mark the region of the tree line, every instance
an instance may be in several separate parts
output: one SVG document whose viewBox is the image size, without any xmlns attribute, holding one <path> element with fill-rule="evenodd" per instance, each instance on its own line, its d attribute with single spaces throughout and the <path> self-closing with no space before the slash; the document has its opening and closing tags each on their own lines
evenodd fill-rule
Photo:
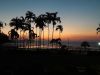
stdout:
<svg viewBox="0 0 100 75">
<path fill-rule="evenodd" d="M 54 13 L 46 12 L 45 14 L 41 14 L 38 16 L 31 11 L 27 11 L 25 15 L 25 18 L 24 16 L 16 17 L 11 19 L 9 24 L 8 24 L 11 28 L 12 29 L 8 32 L 9 36 L 9 39 L 12 40 L 17 40 L 21 38 L 21 31 L 22 33 L 23 31 L 23 35 L 24 37 L 24 33 L 27 31 L 28 31 L 28 35 L 29 41 L 28 47 L 32 46 L 31 45 L 31 41 L 34 40 L 36 41 L 36 45 L 39 45 L 41 47 L 42 44 L 44 47 L 44 37 L 45 33 L 44 31 L 47 26 L 48 30 L 48 45 L 47 43 L 48 48 L 51 42 L 53 48 L 53 43 L 57 42 L 60 40 L 56 41 L 54 40 L 59 39 L 61 40 L 61 34 L 63 30 L 63 26 L 59 23 L 61 23 L 61 20 L 59 16 L 58 18 L 58 12 L 52 12 Z M 54 37 L 54 31 L 56 31 L 54 30 L 59 31 L 59 37 L 57 38 Z M 6 22 L 4 25 L 3 22 L 0 22 L 0 33 L 2 33 L 1 29 L 2 29 L 5 24 L 6 26 Z M 52 25 L 52 37 L 50 41 L 50 38 L 50 25 Z M 42 33 L 43 35 L 43 44 L 41 43 Z M 20 33 L 18 33 L 18 29 L 20 32 Z M 34 24 L 34 26 L 31 25 Z M 57 25 L 58 24 L 60 25 Z M 34 31 L 35 30 L 37 31 Z M 40 33 L 37 33 L 38 32 Z M 37 42 L 38 41 L 40 42 Z"/>
</svg>

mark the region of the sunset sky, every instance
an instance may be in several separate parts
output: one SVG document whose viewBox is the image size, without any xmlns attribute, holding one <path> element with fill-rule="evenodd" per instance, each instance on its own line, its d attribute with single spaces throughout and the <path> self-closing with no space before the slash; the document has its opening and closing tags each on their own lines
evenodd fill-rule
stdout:
<svg viewBox="0 0 100 75">
<path fill-rule="evenodd" d="M 31 11 L 37 15 L 42 14 L 46 12 L 53 12 L 57 11 L 58 12 L 58 16 L 62 17 L 61 18 L 61 22 L 62 21 L 61 25 L 63 25 L 64 29 L 63 33 L 62 34 L 62 38 L 66 40 L 68 39 L 73 40 L 90 40 L 92 41 L 99 40 L 96 34 L 96 29 L 98 26 L 100 22 L 100 0 L 0 0 L 0 21 L 6 22 L 8 25 L 11 19 L 16 17 L 25 16 L 26 11 Z M 5 27 L 3 31 L 3 32 L 7 33 L 10 28 L 9 27 Z M 58 33 L 59 32 L 55 32 L 56 35 L 54 36 L 58 36 Z"/>
</svg>

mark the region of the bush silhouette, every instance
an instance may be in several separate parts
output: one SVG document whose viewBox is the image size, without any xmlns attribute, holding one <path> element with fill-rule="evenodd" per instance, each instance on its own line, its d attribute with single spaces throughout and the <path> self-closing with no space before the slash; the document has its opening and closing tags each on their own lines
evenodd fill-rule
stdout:
<svg viewBox="0 0 100 75">
<path fill-rule="evenodd" d="M 5 43 L 9 41 L 9 39 L 7 35 L 3 33 L 0 33 L 0 44 L 1 44 Z"/>
</svg>

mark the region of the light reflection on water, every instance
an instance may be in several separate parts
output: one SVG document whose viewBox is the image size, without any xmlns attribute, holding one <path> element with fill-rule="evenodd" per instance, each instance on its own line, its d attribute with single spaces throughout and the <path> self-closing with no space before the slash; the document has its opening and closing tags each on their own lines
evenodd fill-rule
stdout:
<svg viewBox="0 0 100 75">
<path fill-rule="evenodd" d="M 20 45 L 19 48 L 37 48 L 48 49 L 49 48 L 50 49 L 55 48 L 59 48 L 59 47 L 55 45 L 52 47 L 52 45 L 47 46 L 49 45 L 40 45 L 42 46 L 31 44 L 32 45 L 28 44 L 30 45 L 26 44 L 28 45 Z"/>
<path fill-rule="evenodd" d="M 19 40 L 18 42 L 10 42 L 5 44 L 5 46 L 18 46 L 19 48 L 42 48 L 42 49 L 52 49 L 52 45 L 50 43 L 49 46 L 48 45 L 46 42 L 45 44 L 40 46 L 39 43 L 37 43 L 37 46 L 35 42 L 31 42 L 31 44 L 28 42 L 27 41 L 22 41 L 21 43 Z M 69 45 L 65 43 L 63 44 L 66 45 L 69 49 L 68 50 L 80 50 L 81 49 L 80 43 L 78 42 L 77 44 L 76 42 L 73 43 L 73 42 L 72 43 L 70 42 L 70 44 Z M 90 44 L 91 47 L 88 48 L 93 51 L 98 51 L 99 50 L 100 51 L 100 47 L 94 45 L 97 45 L 97 42 L 94 43 L 94 42 L 93 43 L 92 42 Z M 54 45 L 53 48 L 60 48 L 57 45 Z M 68 45 L 68 46 L 67 46 Z M 76 45 L 77 45 L 77 46 Z M 68 46 L 69 46 L 69 47 Z"/>
</svg>

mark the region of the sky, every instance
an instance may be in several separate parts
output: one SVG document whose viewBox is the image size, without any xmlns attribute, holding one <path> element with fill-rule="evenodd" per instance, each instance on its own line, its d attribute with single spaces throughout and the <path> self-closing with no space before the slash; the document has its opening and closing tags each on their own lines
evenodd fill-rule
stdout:
<svg viewBox="0 0 100 75">
<path fill-rule="evenodd" d="M 58 12 L 58 16 L 61 17 L 61 21 L 62 21 L 61 25 L 63 25 L 64 31 L 63 29 L 62 38 L 63 40 L 67 40 L 68 39 L 78 41 L 82 40 L 97 41 L 99 40 L 99 36 L 96 35 L 96 29 L 98 26 L 100 22 L 100 0 L 0 0 L 0 21 L 6 22 L 8 25 L 11 19 L 16 17 L 25 16 L 26 11 L 31 11 L 37 15 L 42 14 L 44 14 L 46 12 L 56 12 L 56 11 Z M 10 27 L 6 26 L 8 27 L 4 27 L 3 32 L 7 33 L 9 31 Z M 56 33 L 55 37 L 59 36 L 58 35 L 58 33 L 56 30 L 55 35 Z"/>
</svg>

